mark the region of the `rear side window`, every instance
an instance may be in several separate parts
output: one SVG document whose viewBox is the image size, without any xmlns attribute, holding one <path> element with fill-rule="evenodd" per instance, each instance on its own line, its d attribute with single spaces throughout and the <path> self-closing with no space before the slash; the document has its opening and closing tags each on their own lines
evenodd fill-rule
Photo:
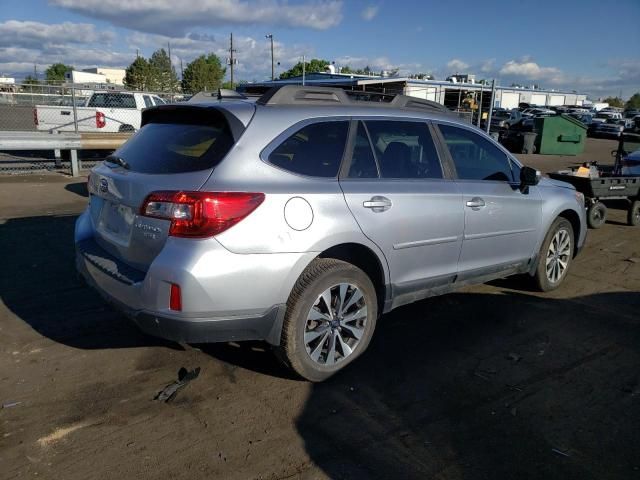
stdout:
<svg viewBox="0 0 640 480">
<path fill-rule="evenodd" d="M 221 118 L 208 124 L 168 123 L 147 123 L 127 142 L 113 154 L 122 158 L 130 165 L 130 170 L 141 173 L 160 174 L 182 173 L 213 168 L 224 158 L 234 144 L 233 136 L 225 120 Z"/>
<path fill-rule="evenodd" d="M 131 108 L 135 109 L 136 105 L 134 97 L 132 94 L 118 93 L 95 93 L 90 99 L 88 107 L 107 108 Z"/>
<path fill-rule="evenodd" d="M 458 178 L 470 180 L 491 180 L 512 182 L 514 178 L 509 160 L 505 154 L 488 140 L 469 130 L 442 124 L 439 127 L 456 168 Z"/>
<path fill-rule="evenodd" d="M 332 121 L 315 123 L 305 126 L 291 135 L 273 150 L 268 157 L 268 163 L 291 172 L 308 176 L 332 178 L 337 176 L 343 155 L 348 131 L 348 121 Z"/>
<path fill-rule="evenodd" d="M 365 122 L 373 147 L 374 152 L 377 159 L 382 178 L 417 179 L 442 179 L 443 175 L 437 152 L 426 123 L 422 122 L 392 121 L 373 120 Z"/>
</svg>

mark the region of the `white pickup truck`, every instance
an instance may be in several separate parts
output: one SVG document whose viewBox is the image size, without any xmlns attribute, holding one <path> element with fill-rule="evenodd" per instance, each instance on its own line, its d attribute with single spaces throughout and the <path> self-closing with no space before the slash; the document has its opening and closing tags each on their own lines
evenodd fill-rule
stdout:
<svg viewBox="0 0 640 480">
<path fill-rule="evenodd" d="M 132 132 L 140 129 L 141 119 L 141 111 L 145 108 L 167 103 L 162 99 L 154 94 L 131 92 L 95 92 L 87 100 L 84 106 L 77 106 L 76 111 L 78 128 L 78 132 Z M 75 131 L 73 107 L 47 106 L 36 105 L 34 109 L 34 120 L 37 130 L 71 132 Z"/>
</svg>

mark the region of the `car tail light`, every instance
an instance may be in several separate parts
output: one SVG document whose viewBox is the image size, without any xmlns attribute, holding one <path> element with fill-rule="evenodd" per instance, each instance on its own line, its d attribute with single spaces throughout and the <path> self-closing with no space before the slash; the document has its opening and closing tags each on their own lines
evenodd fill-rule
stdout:
<svg viewBox="0 0 640 480">
<path fill-rule="evenodd" d="M 104 113 L 100 111 L 96 112 L 96 127 L 99 128 L 104 128 L 106 125 L 106 121 Z"/>
<path fill-rule="evenodd" d="M 37 110 L 35 107 L 33 110 L 33 115 L 34 123 L 37 127 L 39 125 L 38 114 L 37 115 Z"/>
<path fill-rule="evenodd" d="M 179 285 L 175 284 L 170 284 L 170 299 L 169 306 L 171 310 L 178 311 L 182 311 L 181 298 L 181 290 Z"/>
<path fill-rule="evenodd" d="M 201 192 L 179 191 L 157 191 L 149 194 L 142 205 L 140 215 L 148 217 L 166 219 L 171 221 L 169 236 L 198 238 L 211 237 L 223 232 L 239 222 L 250 214 L 264 201 L 265 195 L 261 193 L 235 192 Z"/>
</svg>

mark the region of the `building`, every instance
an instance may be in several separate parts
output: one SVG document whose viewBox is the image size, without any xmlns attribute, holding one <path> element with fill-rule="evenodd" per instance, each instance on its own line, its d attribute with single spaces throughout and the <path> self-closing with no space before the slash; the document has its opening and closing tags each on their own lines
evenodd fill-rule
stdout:
<svg viewBox="0 0 640 480">
<path fill-rule="evenodd" d="M 107 83 L 106 75 L 90 72 L 72 70 L 65 73 L 65 80 L 67 83 L 80 84 L 103 84 Z"/>
<path fill-rule="evenodd" d="M 17 89 L 15 82 L 15 78 L 11 77 L 8 77 L 0 76 L 0 91 L 3 92 L 15 92 Z"/>
<path fill-rule="evenodd" d="M 117 85 L 124 85 L 124 80 L 126 72 L 125 69 L 109 68 L 105 68 L 97 67 L 93 68 L 83 69 L 83 73 L 84 72 L 103 75 L 106 79 L 106 83 Z"/>
<path fill-rule="evenodd" d="M 340 87 L 348 90 L 364 92 L 371 94 L 402 94 L 438 102 L 453 110 L 467 108 L 471 105 L 476 105 L 486 112 L 492 104 L 492 85 L 476 83 L 473 75 L 456 75 L 456 81 L 443 81 L 414 79 L 407 77 L 379 77 L 332 73 L 312 73 L 305 76 L 305 83 L 309 85 L 318 85 Z M 517 107 L 521 103 L 540 106 L 571 105 L 581 105 L 586 99 L 586 95 L 573 92 L 527 88 L 496 86 L 493 98 L 493 106 L 511 109 Z M 262 93 L 272 86 L 287 84 L 302 84 L 302 76 L 287 79 L 246 84 L 241 88 L 248 93 Z"/>
</svg>

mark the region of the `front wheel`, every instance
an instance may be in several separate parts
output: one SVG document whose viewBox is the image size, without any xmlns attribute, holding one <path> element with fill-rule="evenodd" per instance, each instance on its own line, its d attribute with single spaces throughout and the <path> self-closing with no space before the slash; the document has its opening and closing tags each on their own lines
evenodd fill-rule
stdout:
<svg viewBox="0 0 640 480">
<path fill-rule="evenodd" d="M 559 218 L 554 221 L 545 238 L 538 256 L 538 262 L 535 276 L 536 282 L 540 290 L 545 291 L 549 291 L 558 288 L 565 278 L 568 272 L 573 256 L 574 235 L 573 228 L 570 222 L 563 218 Z"/>
<path fill-rule="evenodd" d="M 292 370 L 305 379 L 316 382 L 326 379 L 349 364 L 366 349 L 374 331 L 377 317 L 377 298 L 375 289 L 370 279 L 363 271 L 351 264 L 335 259 L 315 259 L 304 271 L 293 288 L 287 303 L 287 309 L 283 325 L 281 342 L 278 353 L 280 357 Z"/>
</svg>

